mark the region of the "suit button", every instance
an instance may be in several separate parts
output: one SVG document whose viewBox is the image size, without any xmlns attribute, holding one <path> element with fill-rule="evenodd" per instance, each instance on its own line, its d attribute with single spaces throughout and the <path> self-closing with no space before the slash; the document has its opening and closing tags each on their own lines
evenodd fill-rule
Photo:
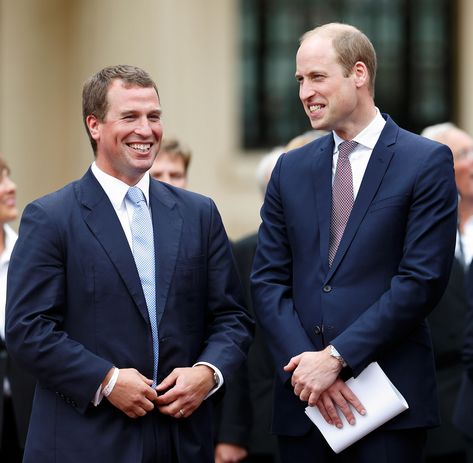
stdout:
<svg viewBox="0 0 473 463">
<path fill-rule="evenodd" d="M 330 292 L 331 292 L 332 288 L 330 285 L 324 285 L 323 287 L 323 291 L 327 293 Z"/>
<path fill-rule="evenodd" d="M 314 329 L 315 336 L 316 335 L 320 335 L 322 332 L 322 328 L 318 325 L 316 325 Z"/>
</svg>

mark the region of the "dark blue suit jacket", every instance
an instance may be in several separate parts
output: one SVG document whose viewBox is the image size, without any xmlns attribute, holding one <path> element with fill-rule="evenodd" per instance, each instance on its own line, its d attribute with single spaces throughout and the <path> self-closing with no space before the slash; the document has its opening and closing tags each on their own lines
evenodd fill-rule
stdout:
<svg viewBox="0 0 473 463">
<path fill-rule="evenodd" d="M 436 425 L 438 421 L 435 374 L 430 337 L 425 318 L 439 301 L 448 280 L 455 244 L 457 198 L 451 153 L 448 148 L 403 130 L 387 116 L 387 122 L 369 160 L 352 212 L 332 266 L 328 265 L 329 232 L 330 228 L 333 137 L 329 135 L 282 156 L 274 169 L 261 213 L 262 221 L 252 277 L 255 313 L 266 333 L 278 374 L 275 393 L 273 429 L 277 434 L 298 436 L 307 432 L 312 424 L 304 414 L 305 405 L 294 394 L 290 385 L 290 375 L 281 369 L 291 357 L 306 351 L 319 351 L 330 343 L 338 349 L 356 377 L 372 360 L 378 362 L 409 403 L 410 409 L 386 425 L 392 428 L 405 428 Z"/>
<path fill-rule="evenodd" d="M 118 218 L 106 194 L 89 169 L 82 179 L 28 205 L 22 217 L 18 241 L 12 256 L 8 283 L 6 340 L 10 354 L 38 378 L 24 462 L 101 463 L 110 461 L 127 463 L 140 461 L 142 449 L 141 424 L 139 419 L 131 419 L 105 400 L 96 408 L 90 402 L 110 367 L 135 368 L 147 377 L 152 377 L 153 361 L 152 341 L 146 304 L 133 256 Z M 160 352 L 158 382 L 176 367 L 192 366 L 195 362 L 206 361 L 218 367 L 226 380 L 245 358 L 250 339 L 251 320 L 243 308 L 239 282 L 228 241 L 216 207 L 211 199 L 150 180 L 150 197 L 155 239 Z M 169 420 L 180 461 L 212 461 L 212 402 L 208 399 L 188 420 Z"/>
</svg>

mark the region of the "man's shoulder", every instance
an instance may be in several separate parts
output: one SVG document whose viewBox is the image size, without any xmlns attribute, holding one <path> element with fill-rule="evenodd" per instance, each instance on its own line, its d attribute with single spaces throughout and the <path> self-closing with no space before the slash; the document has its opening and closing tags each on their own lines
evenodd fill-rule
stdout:
<svg viewBox="0 0 473 463">
<path fill-rule="evenodd" d="M 34 200 L 30 204 L 49 209 L 49 208 L 53 209 L 60 207 L 64 207 L 65 204 L 70 202 L 74 196 L 74 189 L 78 181 L 74 181 L 56 190 L 46 194 Z"/>
<path fill-rule="evenodd" d="M 170 206 L 176 204 L 181 207 L 199 210 L 202 208 L 207 208 L 214 205 L 213 200 L 209 197 L 199 193 L 173 186 L 164 182 L 151 179 L 151 188 L 157 198 Z"/>
<path fill-rule="evenodd" d="M 409 130 L 399 126 L 388 116 L 385 128 L 382 133 L 381 138 L 385 137 L 386 133 L 393 132 L 395 133 L 395 142 L 398 143 L 410 145 L 410 144 L 414 144 L 423 151 L 431 152 L 433 150 L 440 148 L 449 148 L 444 145 L 440 143 L 427 138 Z"/>
</svg>

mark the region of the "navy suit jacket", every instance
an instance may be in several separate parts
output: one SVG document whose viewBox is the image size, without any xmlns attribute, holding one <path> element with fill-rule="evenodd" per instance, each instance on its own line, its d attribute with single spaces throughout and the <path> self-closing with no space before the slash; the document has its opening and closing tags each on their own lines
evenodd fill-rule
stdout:
<svg viewBox="0 0 473 463">
<path fill-rule="evenodd" d="M 25 454 L 25 462 L 102 463 L 108 461 L 128 463 L 140 461 L 142 450 L 141 424 L 139 419 L 130 419 L 105 399 L 97 408 L 90 403 L 102 380 L 113 365 L 119 368 L 135 368 L 148 378 L 152 377 L 153 361 L 152 339 L 145 299 L 132 253 L 116 213 L 107 196 L 89 169 L 83 178 L 27 206 L 22 217 L 18 241 L 12 255 L 8 280 L 6 339 L 9 352 L 38 379 Z M 158 383 L 176 367 L 188 367 L 199 361 L 209 362 L 219 368 L 226 380 L 245 358 L 249 343 L 252 322 L 242 306 L 241 291 L 228 240 L 214 203 L 208 198 L 150 180 L 150 200 L 155 238 L 157 295 L 160 349 Z M 183 420 L 168 419 L 180 461 L 212 461 L 212 400 L 206 400 L 190 418 Z"/>
<path fill-rule="evenodd" d="M 273 430 L 278 434 L 298 436 L 307 432 L 312 424 L 304 414 L 305 403 L 301 402 L 290 386 L 290 375 L 281 369 L 292 357 L 306 351 L 318 351 L 332 343 L 345 359 L 355 377 L 371 362 L 377 361 L 407 400 L 411 408 L 387 424 L 391 428 L 406 428 L 437 425 L 438 421 L 434 364 L 430 337 L 425 318 L 439 301 L 448 280 L 455 245 L 457 197 L 451 152 L 447 147 L 400 129 L 387 115 L 387 122 L 371 155 L 350 217 L 332 266 L 328 265 L 329 236 L 331 215 L 331 193 L 333 137 L 329 135 L 281 156 L 272 174 L 261 213 L 262 219 L 252 277 L 255 313 L 266 334 L 278 373 L 275 388 Z"/>
</svg>

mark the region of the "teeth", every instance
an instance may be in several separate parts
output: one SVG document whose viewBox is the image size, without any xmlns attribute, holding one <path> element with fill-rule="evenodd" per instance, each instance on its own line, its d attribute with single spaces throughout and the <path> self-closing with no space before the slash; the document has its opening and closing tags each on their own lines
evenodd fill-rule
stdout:
<svg viewBox="0 0 473 463">
<path fill-rule="evenodd" d="M 322 105 L 318 104 L 319 105 L 313 105 L 309 106 L 309 110 L 312 111 L 316 111 L 322 108 Z"/>
<path fill-rule="evenodd" d="M 129 146 L 133 149 L 138 150 L 136 151 L 146 152 L 150 149 L 151 145 L 152 144 L 139 144 L 135 143 L 133 144 L 129 144 Z"/>
</svg>

